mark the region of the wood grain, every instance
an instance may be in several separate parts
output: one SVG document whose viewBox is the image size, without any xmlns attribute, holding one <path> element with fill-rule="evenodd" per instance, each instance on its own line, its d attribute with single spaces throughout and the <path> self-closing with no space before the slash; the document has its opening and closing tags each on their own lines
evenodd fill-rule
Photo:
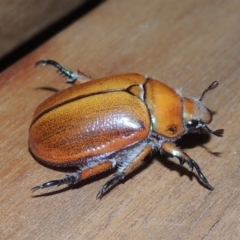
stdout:
<svg viewBox="0 0 240 240">
<path fill-rule="evenodd" d="M 240 113 L 239 108 L 240 90 L 240 4 L 238 0 L 227 1 L 211 0 L 173 1 L 161 0 L 111 0 L 104 3 L 53 38 L 35 51 L 8 69 L 0 75 L 0 123 L 1 133 L 0 152 L 1 156 L 0 179 L 1 192 L 0 201 L 0 210 L 1 220 L 0 233 L 1 239 L 220 239 L 240 239 L 240 170 L 239 151 Z M 183 95 L 198 97 L 207 86 L 215 80 L 219 81 L 219 87 L 206 95 L 204 101 L 209 108 L 215 111 L 214 118 L 210 126 L 214 130 L 220 128 L 225 128 L 224 138 L 188 135 L 181 145 L 191 157 L 196 160 L 215 189 L 211 192 L 201 184 L 196 174 L 189 171 L 186 166 L 181 167 L 176 160 L 163 157 L 156 158 L 152 161 L 148 160 L 146 164 L 124 182 L 113 189 L 99 201 L 95 199 L 97 192 L 108 179 L 106 175 L 87 181 L 72 188 L 56 188 L 47 190 L 47 195 L 31 195 L 31 188 L 46 181 L 64 176 L 65 172 L 43 166 L 33 159 L 28 150 L 28 130 L 33 113 L 38 104 L 53 93 L 49 91 L 40 90 L 40 87 L 65 88 L 64 80 L 51 67 L 42 67 L 34 68 L 34 63 L 43 58 L 55 59 L 72 70 L 78 69 L 95 78 L 121 73 L 136 72 L 156 78 L 175 88 L 182 89 Z"/>
<path fill-rule="evenodd" d="M 7 54 L 15 48 L 27 41 L 42 30 L 70 12 L 75 8 L 84 3 L 84 0 L 73 0 L 69 2 L 63 1 L 65 0 L 60 0 L 57 2 L 53 0 L 49 0 L 47 4 L 30 0 L 26 0 L 23 5 L 23 2 L 19 1 L 10 2 L 6 0 L 0 0 L 0 21 L 1 37 L 0 54 L 0 58 Z"/>
</svg>

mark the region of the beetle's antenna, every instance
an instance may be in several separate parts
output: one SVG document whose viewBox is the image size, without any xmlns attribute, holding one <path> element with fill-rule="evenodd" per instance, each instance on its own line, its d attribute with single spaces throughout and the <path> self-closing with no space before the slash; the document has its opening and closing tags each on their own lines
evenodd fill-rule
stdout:
<svg viewBox="0 0 240 240">
<path fill-rule="evenodd" d="M 210 86 L 204 91 L 199 99 L 199 101 L 202 101 L 203 98 L 206 93 L 211 90 L 217 87 L 218 86 L 218 82 L 217 81 L 213 81 L 215 82 L 212 82 Z"/>
<path fill-rule="evenodd" d="M 207 125 L 205 125 L 205 127 L 209 133 L 210 133 L 218 137 L 222 137 L 224 132 L 224 129 L 219 129 L 214 131 L 207 127 Z"/>
<path fill-rule="evenodd" d="M 59 73 L 63 75 L 67 78 L 67 83 L 74 84 L 75 82 L 78 78 L 78 74 L 75 73 L 62 67 L 59 63 L 53 60 L 41 60 L 35 63 L 35 67 L 39 66 L 40 65 L 44 65 L 42 66 L 49 65 L 53 66 L 58 69 Z"/>
</svg>

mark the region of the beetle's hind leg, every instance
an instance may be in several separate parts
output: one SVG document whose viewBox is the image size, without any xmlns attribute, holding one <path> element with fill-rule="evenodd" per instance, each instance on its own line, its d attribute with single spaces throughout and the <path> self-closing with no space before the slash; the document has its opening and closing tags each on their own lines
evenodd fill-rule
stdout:
<svg viewBox="0 0 240 240">
<path fill-rule="evenodd" d="M 116 184 L 122 180 L 130 173 L 140 165 L 141 163 L 151 151 L 152 150 L 151 146 L 147 145 L 144 142 L 142 146 L 140 143 L 140 145 L 135 148 L 136 149 L 131 150 L 130 149 L 131 153 L 130 155 L 127 151 L 125 155 L 124 153 L 120 162 L 117 158 L 118 165 L 117 166 L 117 172 L 114 176 L 114 177 L 109 180 L 102 188 L 98 193 L 96 197 L 101 199 L 105 192 L 107 192 L 112 186 Z"/>
<path fill-rule="evenodd" d="M 59 186 L 65 184 L 75 184 L 79 182 L 92 176 L 96 175 L 100 173 L 111 169 L 112 167 L 112 162 L 107 160 L 107 161 L 99 163 L 97 161 L 95 166 L 87 167 L 86 168 L 77 172 L 67 175 L 65 178 L 53 180 L 42 184 L 37 186 L 33 188 L 32 189 L 33 192 L 37 190 L 54 186 Z"/>
<path fill-rule="evenodd" d="M 65 184 L 77 184 L 75 183 L 79 182 L 79 177 L 77 173 L 75 173 L 71 175 L 67 175 L 65 178 L 61 179 L 54 180 L 44 183 L 33 188 L 32 187 L 32 192 L 36 191 L 40 189 L 46 188 L 54 186 L 59 186 Z"/>
<path fill-rule="evenodd" d="M 73 72 L 63 67 L 57 62 L 53 60 L 41 60 L 35 63 L 35 67 L 41 65 L 45 66 L 46 65 L 50 65 L 56 68 L 57 68 L 58 72 L 62 75 L 66 77 L 67 79 L 66 83 L 73 84 L 75 84 L 78 79 L 80 82 L 81 83 L 86 82 L 93 79 L 91 77 L 86 75 L 82 72 L 78 70 L 77 72 Z"/>
<path fill-rule="evenodd" d="M 192 172 L 195 167 L 199 177 L 206 186 L 211 190 L 215 189 L 210 185 L 210 184 L 207 179 L 202 172 L 198 164 L 193 160 L 185 153 L 170 142 L 166 142 L 162 144 L 161 149 L 165 152 L 169 154 L 174 157 L 178 158 L 180 162 L 181 166 L 182 165 L 186 162 L 189 166 Z"/>
</svg>

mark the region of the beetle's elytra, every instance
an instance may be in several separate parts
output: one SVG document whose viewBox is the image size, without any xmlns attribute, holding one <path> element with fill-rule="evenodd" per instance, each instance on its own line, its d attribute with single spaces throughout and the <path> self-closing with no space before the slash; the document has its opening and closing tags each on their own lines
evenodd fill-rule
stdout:
<svg viewBox="0 0 240 240">
<path fill-rule="evenodd" d="M 174 144 L 174 142 L 188 132 L 204 131 L 220 137 L 223 135 L 223 128 L 212 132 L 207 125 L 212 121 L 212 113 L 202 102 L 203 96 L 219 84 L 215 81 L 207 88 L 199 99 L 187 98 L 182 96 L 171 88 L 159 81 L 136 74 L 125 74 L 94 80 L 80 72 L 74 73 L 64 68 L 54 60 L 41 60 L 35 65 L 51 65 L 57 68 L 59 72 L 67 77 L 69 83 L 74 85 L 53 95 L 38 106 L 34 114 L 29 133 L 29 148 L 32 154 L 40 161 L 53 166 L 64 167 L 77 167 L 78 170 L 62 179 L 50 181 L 33 188 L 33 191 L 57 185 L 68 184 L 75 184 L 80 181 L 107 170 L 116 169 L 116 173 L 102 188 L 97 195 L 98 199 L 102 197 L 105 192 L 140 165 L 143 160 L 154 150 L 170 155 L 179 159 L 181 166 L 186 162 L 191 170 L 196 169 L 199 177 L 209 189 L 213 189 L 196 162 Z"/>
</svg>

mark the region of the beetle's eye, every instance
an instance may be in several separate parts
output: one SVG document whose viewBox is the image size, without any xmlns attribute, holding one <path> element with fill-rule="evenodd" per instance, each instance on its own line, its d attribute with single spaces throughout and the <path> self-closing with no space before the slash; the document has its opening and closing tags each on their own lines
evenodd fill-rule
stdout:
<svg viewBox="0 0 240 240">
<path fill-rule="evenodd" d="M 199 121 L 197 120 L 191 120 L 189 121 L 188 121 L 186 125 L 189 131 L 193 131 L 196 130 L 199 125 Z"/>
</svg>

